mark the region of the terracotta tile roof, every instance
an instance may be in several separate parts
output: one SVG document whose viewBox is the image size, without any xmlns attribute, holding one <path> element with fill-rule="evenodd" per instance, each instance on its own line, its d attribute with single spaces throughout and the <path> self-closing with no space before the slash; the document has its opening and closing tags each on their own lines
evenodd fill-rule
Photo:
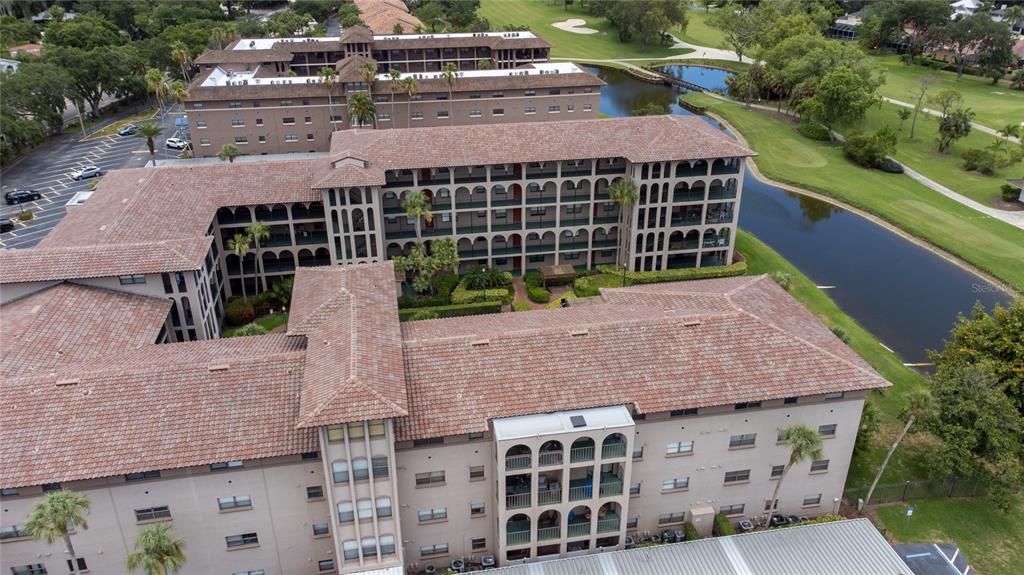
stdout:
<svg viewBox="0 0 1024 575">
<path fill-rule="evenodd" d="M 389 6 L 382 5 L 370 11 L 361 13 L 360 18 L 374 34 L 390 34 L 394 32 L 394 28 L 396 24 L 401 26 L 403 33 L 410 33 L 414 31 L 419 27 L 423 27 L 423 23 L 415 16 L 404 11 L 399 10 Z"/>
<path fill-rule="evenodd" d="M 348 43 L 373 43 L 374 39 L 371 31 L 364 26 L 353 26 L 343 30 L 341 36 L 340 34 L 339 42 L 343 44 Z"/>
<path fill-rule="evenodd" d="M 292 62 L 293 55 L 286 50 L 279 49 L 277 45 L 271 49 L 207 50 L 193 61 L 198 65 L 208 65 L 240 63 L 258 64 L 272 62 Z"/>
<path fill-rule="evenodd" d="M 358 9 L 362 12 L 368 11 L 377 6 L 389 6 L 404 12 L 409 12 L 408 8 L 404 1 L 400 0 L 354 0 L 354 3 Z"/>
<path fill-rule="evenodd" d="M 488 47 L 493 50 L 498 49 L 550 48 L 551 44 L 542 38 L 535 36 L 506 36 L 502 35 L 449 37 L 438 35 L 425 35 L 421 37 L 416 37 L 396 39 L 378 38 L 374 39 L 373 50 L 392 50 L 438 48 Z"/>
<path fill-rule="evenodd" d="M 755 153 L 696 117 L 665 115 L 608 119 L 416 128 L 397 130 L 341 130 L 332 135 L 331 150 L 349 150 L 355 155 L 369 159 L 370 166 L 386 170 L 581 159 L 624 157 L 632 162 L 643 162 L 751 156 Z"/>
<path fill-rule="evenodd" d="M 392 262 L 365 265 L 300 268 L 296 271 L 288 333 L 292 336 L 307 336 L 306 361 L 297 426 L 303 428 L 370 419 L 398 417 L 408 414 L 400 328 L 397 315 L 396 287 Z"/>
<path fill-rule="evenodd" d="M 373 63 L 373 60 L 361 55 L 352 55 L 338 61 L 335 66 L 339 82 L 357 82 L 363 80 L 362 73 L 359 67 L 367 63 Z"/>
<path fill-rule="evenodd" d="M 3 336 L 0 340 L 0 378 L 47 375 L 60 367 L 94 358 L 113 350 L 131 350 L 155 343 L 171 306 L 171 300 L 131 294 L 71 283 L 61 283 L 0 306 L 0 320 L 3 326 Z"/>
<path fill-rule="evenodd" d="M 0 444 L 0 486 L 16 487 L 120 475 L 139 471 L 172 469 L 235 460 L 246 460 L 317 451 L 318 445 L 315 429 L 295 429 L 303 367 L 302 339 L 275 335 L 147 346 L 133 351 L 124 351 L 61 370 L 56 377 L 11 378 L 0 387 L 0 415 L 4 422 L 3 440 Z"/>
<path fill-rule="evenodd" d="M 137 243 L 124 243 L 100 245 L 68 245 L 53 248 L 54 242 L 49 242 L 43 247 L 28 249 L 0 249 L 0 269 L 5 270 L 0 276 L 0 284 L 106 277 L 136 274 L 147 274 L 200 269 L 212 242 L 212 236 L 199 236 L 193 238 Z"/>
<path fill-rule="evenodd" d="M 842 343 L 766 276 L 604 290 L 608 303 L 564 309 L 412 322 L 402 324 L 410 416 L 397 419 L 398 441 L 484 431 L 490 418 L 566 409 L 632 404 L 642 413 L 853 390 L 887 387 L 889 383 L 842 350 Z"/>
</svg>

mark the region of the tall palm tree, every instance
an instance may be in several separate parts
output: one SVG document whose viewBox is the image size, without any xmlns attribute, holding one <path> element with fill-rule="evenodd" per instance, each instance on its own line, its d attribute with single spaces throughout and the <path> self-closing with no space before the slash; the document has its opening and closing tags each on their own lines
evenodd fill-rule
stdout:
<svg viewBox="0 0 1024 575">
<path fill-rule="evenodd" d="M 245 285 L 244 266 L 244 259 L 250 249 L 250 239 L 246 234 L 240 233 L 236 233 L 233 237 L 229 239 L 227 247 L 233 253 L 239 257 L 240 265 L 240 272 L 243 300 L 247 301 L 247 297 Z"/>
<path fill-rule="evenodd" d="M 412 191 L 405 194 L 402 200 L 402 207 L 407 217 L 411 218 L 415 218 L 415 225 L 417 240 L 420 236 L 420 217 L 429 223 L 432 221 L 431 203 L 426 194 L 421 191 Z"/>
<path fill-rule="evenodd" d="M 453 90 L 458 78 L 458 69 L 456 65 L 449 62 L 443 66 L 441 73 L 442 80 L 447 84 L 449 91 L 449 116 L 450 124 L 453 124 Z"/>
<path fill-rule="evenodd" d="M 186 560 L 183 550 L 184 544 L 183 540 L 171 538 L 171 525 L 166 523 L 160 523 L 144 527 L 138 534 L 135 541 L 135 551 L 130 553 L 127 558 L 127 570 L 132 571 L 141 568 L 145 575 L 167 575 L 177 572 Z"/>
<path fill-rule="evenodd" d="M 362 79 L 367 85 L 367 92 L 370 96 L 372 102 L 372 86 L 377 73 L 377 63 L 371 60 L 366 62 L 365 62 L 359 66 L 359 72 Z"/>
<path fill-rule="evenodd" d="M 402 80 L 402 89 L 407 97 L 407 127 L 411 127 L 411 106 L 412 98 L 416 95 L 418 88 L 418 84 L 416 78 L 410 75 Z"/>
<path fill-rule="evenodd" d="M 389 68 L 388 72 L 389 82 L 388 87 L 391 97 L 391 112 L 392 122 L 394 122 L 394 105 L 396 92 L 397 93 L 402 90 L 401 74 L 400 70 L 393 68 Z"/>
<path fill-rule="evenodd" d="M 233 163 L 234 159 L 241 155 L 240 150 L 233 144 L 228 143 L 223 145 L 221 149 L 217 154 L 218 159 L 222 161 L 226 160 L 230 163 Z"/>
<path fill-rule="evenodd" d="M 43 539 L 47 544 L 51 544 L 58 539 L 62 539 L 70 559 L 72 574 L 78 573 L 78 566 L 77 557 L 70 538 L 70 529 L 76 526 L 87 528 L 85 513 L 90 509 L 90 500 L 84 495 L 65 490 L 49 492 L 42 500 L 35 503 L 24 525 L 25 530 L 35 539 Z"/>
<path fill-rule="evenodd" d="M 374 128 L 376 124 L 376 112 L 375 107 L 369 95 L 364 93 L 354 93 L 349 99 L 348 105 L 350 118 L 355 125 L 362 126 L 369 123 Z"/>
<path fill-rule="evenodd" d="M 182 106 L 189 95 L 187 84 L 183 80 L 175 79 L 170 84 L 168 88 L 168 95 L 178 104 Z"/>
<path fill-rule="evenodd" d="M 477 61 L 476 68 L 479 70 L 486 70 L 491 69 L 493 65 L 493 61 L 489 58 L 484 58 Z"/>
<path fill-rule="evenodd" d="M 336 84 L 336 71 L 332 67 L 324 66 L 318 71 L 318 75 L 322 80 L 328 93 L 329 112 L 331 117 L 331 129 L 333 132 L 336 128 L 333 120 L 334 116 L 333 111 L 333 89 Z"/>
<path fill-rule="evenodd" d="M 608 189 L 609 197 L 614 201 L 619 204 L 620 214 L 619 238 L 629 238 L 627 227 L 628 222 L 627 217 L 630 206 L 635 203 L 637 192 L 635 184 L 630 180 L 620 178 L 614 181 Z M 627 267 L 626 261 L 622 261 L 623 268 Z M 621 249 L 618 251 L 624 254 L 625 250 Z"/>
<path fill-rule="evenodd" d="M 217 49 L 220 50 L 234 38 L 234 32 L 231 28 L 225 27 L 217 27 L 211 31 L 209 40 L 211 44 L 215 44 Z"/>
<path fill-rule="evenodd" d="M 155 152 L 156 148 L 155 143 L 155 138 L 163 132 L 163 128 L 158 124 L 154 122 L 148 122 L 140 125 L 135 133 L 135 137 L 145 138 L 152 160 L 155 166 Z"/>
<path fill-rule="evenodd" d="M 165 80 L 163 71 L 155 68 L 150 68 L 145 72 L 144 81 L 148 92 L 154 96 L 158 104 L 158 108 L 162 110 L 164 103 L 164 99 L 167 93 L 167 84 Z"/>
<path fill-rule="evenodd" d="M 263 222 L 257 221 L 246 226 L 246 233 L 250 240 L 255 244 L 256 268 L 259 280 L 259 284 L 264 291 L 266 288 L 265 275 L 262 268 L 261 251 L 261 241 L 270 238 L 270 226 Z"/>
<path fill-rule="evenodd" d="M 171 44 L 171 51 L 170 55 L 173 60 L 178 63 L 181 69 L 183 77 L 186 82 L 190 82 L 190 75 L 188 72 L 192 65 L 192 58 L 188 48 L 182 41 L 177 41 Z"/>
<path fill-rule="evenodd" d="M 913 390 L 907 397 L 907 402 L 902 411 L 906 421 L 905 425 L 888 451 L 865 497 L 863 505 L 865 509 L 870 501 L 874 491 L 890 459 L 915 422 L 933 414 L 934 406 L 931 395 L 926 389 L 922 388 Z"/>
<path fill-rule="evenodd" d="M 771 520 L 775 510 L 775 505 L 782 483 L 792 466 L 806 460 L 821 460 L 823 452 L 821 436 L 818 431 L 804 424 L 795 424 L 785 428 L 780 435 L 783 439 L 784 444 L 790 448 L 790 455 L 776 484 L 769 504 L 768 515 L 766 524 L 770 525 Z"/>
</svg>

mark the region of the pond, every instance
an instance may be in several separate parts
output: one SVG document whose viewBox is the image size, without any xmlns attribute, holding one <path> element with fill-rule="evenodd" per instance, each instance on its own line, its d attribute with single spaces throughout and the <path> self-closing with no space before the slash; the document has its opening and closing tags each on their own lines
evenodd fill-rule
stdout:
<svg viewBox="0 0 1024 575">
<path fill-rule="evenodd" d="M 725 70 L 700 66 L 673 65 L 659 67 L 658 70 L 671 76 L 688 82 L 714 92 L 728 93 L 727 79 L 734 75 L 733 73 Z"/>
<path fill-rule="evenodd" d="M 959 267 L 926 249 L 858 215 L 814 198 L 788 192 L 757 180 L 748 170 L 744 182 L 739 224 L 760 238 L 826 290 L 841 308 L 909 363 L 927 362 L 926 349 L 940 349 L 958 313 L 968 313 L 977 300 L 990 309 L 995 303 L 1008 303 L 1012 298 L 982 278 Z M 620 71 L 590 68 L 607 83 L 601 94 L 601 112 L 613 116 L 629 115 L 631 110 L 651 102 L 668 105 L 675 114 L 690 114 L 675 103 L 678 93 L 668 86 L 640 82 Z"/>
</svg>

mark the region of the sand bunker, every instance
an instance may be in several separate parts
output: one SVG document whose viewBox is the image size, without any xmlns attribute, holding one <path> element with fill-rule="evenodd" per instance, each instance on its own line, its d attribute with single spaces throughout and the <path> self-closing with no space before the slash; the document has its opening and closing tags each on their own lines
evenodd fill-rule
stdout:
<svg viewBox="0 0 1024 575">
<path fill-rule="evenodd" d="M 583 27 L 586 23 L 585 19 L 573 18 L 560 22 L 552 23 L 553 26 L 562 30 L 579 34 L 593 34 L 598 33 L 599 30 Z"/>
</svg>

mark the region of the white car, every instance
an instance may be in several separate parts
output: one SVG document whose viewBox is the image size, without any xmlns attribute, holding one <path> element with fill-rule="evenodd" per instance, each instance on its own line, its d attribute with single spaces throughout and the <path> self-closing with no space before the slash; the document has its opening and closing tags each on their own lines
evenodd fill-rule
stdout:
<svg viewBox="0 0 1024 575">
<path fill-rule="evenodd" d="M 177 138 L 168 138 L 165 143 L 166 147 L 172 149 L 183 150 L 188 146 L 188 142 L 185 140 Z"/>
<path fill-rule="evenodd" d="M 98 166 L 87 166 L 78 170 L 71 172 L 70 176 L 72 180 L 78 181 L 84 179 L 94 177 L 101 176 L 102 172 Z"/>
</svg>

